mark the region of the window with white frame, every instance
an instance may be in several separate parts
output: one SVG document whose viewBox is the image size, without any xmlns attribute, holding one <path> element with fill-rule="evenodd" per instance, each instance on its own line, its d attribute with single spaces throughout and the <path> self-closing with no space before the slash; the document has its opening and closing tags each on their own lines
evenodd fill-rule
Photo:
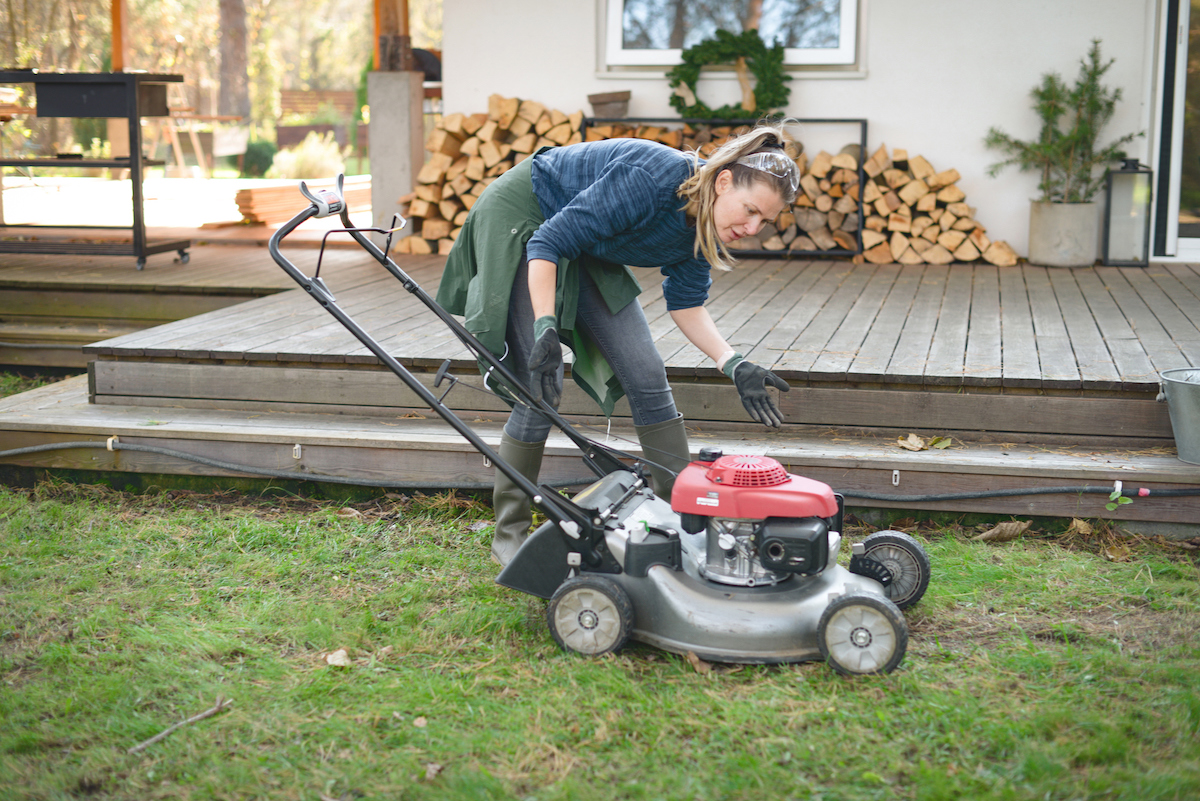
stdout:
<svg viewBox="0 0 1200 801">
<path fill-rule="evenodd" d="M 679 63 L 683 50 L 713 36 L 717 28 L 737 33 L 755 26 L 768 46 L 780 40 L 786 48 L 785 63 L 791 65 L 846 65 L 856 63 L 857 0 L 601 0 L 607 3 L 606 60 L 608 65 L 637 66 L 675 65 Z"/>
</svg>

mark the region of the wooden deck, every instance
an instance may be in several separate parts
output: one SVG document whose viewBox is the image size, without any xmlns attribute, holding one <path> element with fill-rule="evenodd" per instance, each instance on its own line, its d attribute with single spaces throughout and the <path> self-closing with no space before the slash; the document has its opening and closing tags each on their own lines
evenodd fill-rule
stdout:
<svg viewBox="0 0 1200 801">
<path fill-rule="evenodd" d="M 1123 481 L 1175 488 L 1200 484 L 1200 468 L 1176 460 L 1166 404 L 1156 402 L 1158 371 L 1200 363 L 1200 269 L 1185 265 L 1059 270 L 1033 267 L 853 265 L 846 262 L 757 260 L 715 277 L 708 308 L 731 344 L 793 384 L 779 402 L 788 424 L 776 434 L 748 422 L 732 385 L 673 327 L 653 271 L 637 271 L 646 286 L 641 301 L 696 447 L 713 442 L 732 451 L 769 452 L 797 471 L 845 489 L 906 494 Z M 168 443 L 232 462 L 350 476 L 471 484 L 490 481 L 492 471 L 320 307 L 299 290 L 279 292 L 288 283 L 259 248 L 238 264 L 277 272 L 276 293 L 88 345 L 89 377 L 0 403 L 0 448 L 118 434 L 124 441 Z M 493 440 L 506 408 L 480 386 L 473 359 L 436 319 L 368 257 L 350 250 L 327 253 L 321 272 L 342 306 L 427 384 L 446 358 L 461 381 L 447 402 Z M 212 474 L 228 473 L 159 456 L 57 451 L 14 459 L 16 464 Z M 1103 504 L 1094 498 L 1042 496 L 956 503 L 883 505 L 1047 515 L 1102 515 Z M 1118 518 L 1191 523 L 1200 517 L 1200 500 L 1181 498 L 1122 506 Z M 909 432 L 954 436 L 954 449 L 911 454 L 896 448 L 894 436 Z M 400 265 L 434 295 L 445 259 L 404 256 Z M 578 477 L 580 466 L 566 442 L 554 442 L 545 478 Z M 603 425 L 593 405 L 568 382 L 562 411 L 585 424 Z M 297 249 L 291 255 L 311 274 L 317 252 Z M 624 404 L 614 420 L 614 431 L 630 433 Z"/>
<path fill-rule="evenodd" d="M 855 266 L 846 262 L 760 260 L 715 277 L 708 308 L 731 344 L 793 384 L 779 401 L 789 423 L 799 425 L 1055 436 L 1135 438 L 1140 446 L 1172 438 L 1165 405 L 1155 403 L 1159 370 L 1192 365 L 1200 355 L 1200 272 L 1183 265 L 1062 270 L 1025 266 L 1004 270 L 987 265 Z M 301 292 L 292 292 L 101 342 L 84 349 L 92 358 L 96 403 L 283 404 L 280 408 L 351 409 L 389 413 L 416 404 L 360 343 Z M 346 254 L 345 266 L 329 264 L 324 275 L 342 305 L 399 360 L 416 371 L 431 371 L 448 358 L 466 379 L 474 375 L 473 360 L 445 328 L 391 277 Z M 690 420 L 740 424 L 746 417 L 732 387 L 702 354 L 682 337 L 667 313 L 655 271 L 639 271 L 647 286 L 640 299 L 683 411 Z M 405 269 L 432 294 L 437 289 L 442 258 L 407 258 Z M 590 403 L 568 390 L 565 410 L 586 415 Z M 497 402 L 482 395 L 468 410 L 495 411 Z"/>
<path fill-rule="evenodd" d="M 144 270 L 136 271 L 132 257 L 0 254 L 0 364 L 84 368 L 90 357 L 83 356 L 83 345 L 208 312 L 295 287 L 266 255 L 265 248 L 240 240 L 241 246 L 199 244 L 190 249 L 190 263 L 180 264 L 169 255 L 151 256 Z M 329 251 L 328 263 L 351 273 L 356 263 L 365 272 L 369 266 L 341 248 Z M 246 236 L 262 237 L 268 232 L 264 228 Z"/>
</svg>

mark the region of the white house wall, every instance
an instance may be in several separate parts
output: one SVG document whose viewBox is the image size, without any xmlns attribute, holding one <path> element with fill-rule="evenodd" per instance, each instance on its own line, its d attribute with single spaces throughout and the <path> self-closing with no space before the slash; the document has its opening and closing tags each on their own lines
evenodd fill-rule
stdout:
<svg viewBox="0 0 1200 801">
<path fill-rule="evenodd" d="M 852 77 L 794 75 L 788 114 L 798 117 L 867 117 L 870 149 L 882 143 L 924 156 L 938 169 L 957 168 L 963 177 L 959 184 L 993 238 L 1006 239 L 1022 256 L 1027 252 L 1028 200 L 1036 195 L 1037 177 L 1010 169 L 997 178 L 987 177 L 986 169 L 999 155 L 982 147 L 984 135 L 993 124 L 1022 139 L 1036 136 L 1038 121 L 1030 106 L 1029 93 L 1046 71 L 1057 71 L 1071 82 L 1093 38 L 1101 39 L 1104 56 L 1117 58 L 1105 81 L 1122 89 L 1125 97 L 1105 135 L 1106 139 L 1147 128 L 1153 103 L 1152 47 L 1158 0 L 861 0 L 860 27 L 861 69 Z M 600 70 L 602 0 L 443 0 L 443 107 L 450 112 L 483 112 L 492 93 L 531 99 L 568 112 L 581 109 L 590 115 L 587 94 L 631 89 L 630 116 L 673 117 L 666 80 L 662 76 L 606 74 Z M 740 98 L 736 82 L 727 76 L 700 81 L 697 94 L 711 106 Z M 852 131 L 813 128 L 802 133 L 808 150 L 835 149 L 855 138 Z M 1133 146 L 1131 155 L 1149 156 L 1149 136 Z"/>
</svg>

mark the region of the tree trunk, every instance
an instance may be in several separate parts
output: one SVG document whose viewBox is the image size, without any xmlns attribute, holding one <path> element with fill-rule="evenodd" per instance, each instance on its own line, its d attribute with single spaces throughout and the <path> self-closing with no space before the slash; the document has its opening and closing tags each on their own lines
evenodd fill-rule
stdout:
<svg viewBox="0 0 1200 801">
<path fill-rule="evenodd" d="M 219 76 L 221 89 L 218 101 L 218 114 L 240 116 L 248 120 L 251 112 L 249 92 L 246 14 L 244 0 L 219 0 L 221 32 L 220 37 L 220 71 Z"/>
</svg>

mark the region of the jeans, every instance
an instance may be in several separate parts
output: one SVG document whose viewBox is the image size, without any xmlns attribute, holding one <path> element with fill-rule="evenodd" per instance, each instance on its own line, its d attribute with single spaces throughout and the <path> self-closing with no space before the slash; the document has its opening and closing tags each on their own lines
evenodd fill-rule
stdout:
<svg viewBox="0 0 1200 801">
<path fill-rule="evenodd" d="M 639 303 L 635 299 L 615 314 L 611 312 L 587 271 L 581 269 L 580 292 L 577 315 L 577 329 L 597 344 L 614 371 L 630 403 L 633 420 L 636 425 L 649 425 L 673 419 L 678 416 L 662 359 L 654 345 L 646 319 Z M 530 383 L 529 358 L 532 349 L 534 316 L 528 286 L 528 264 L 524 254 L 517 271 L 508 314 L 506 341 L 512 352 L 512 370 L 527 387 Z M 505 432 L 514 439 L 529 443 L 545 441 L 552 427 L 551 422 L 519 402 L 513 409 L 505 426 Z"/>
</svg>

